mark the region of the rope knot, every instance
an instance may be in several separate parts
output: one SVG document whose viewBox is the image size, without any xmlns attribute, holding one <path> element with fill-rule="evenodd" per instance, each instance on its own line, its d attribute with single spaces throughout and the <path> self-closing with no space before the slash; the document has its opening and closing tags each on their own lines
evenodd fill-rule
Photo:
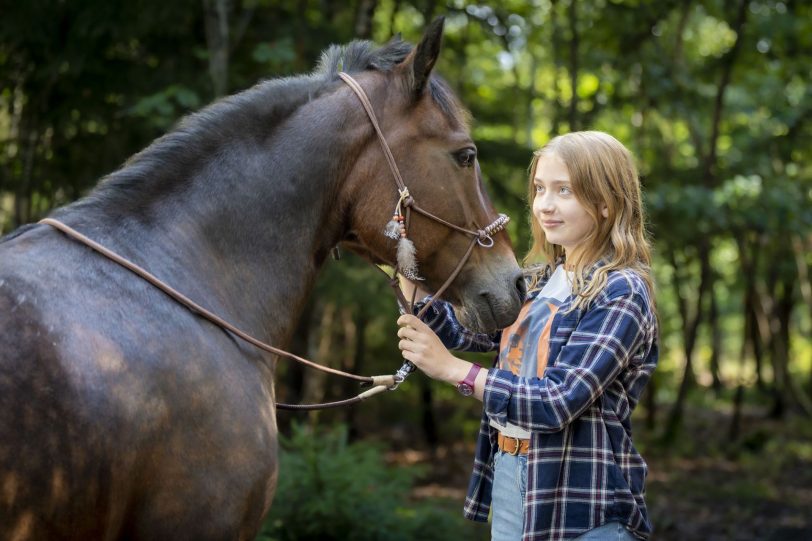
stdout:
<svg viewBox="0 0 812 541">
<path fill-rule="evenodd" d="M 409 192 L 408 187 L 404 186 L 403 188 L 398 190 L 399 194 L 399 202 L 398 204 L 404 207 L 410 207 L 414 204 L 414 200 Z"/>
</svg>

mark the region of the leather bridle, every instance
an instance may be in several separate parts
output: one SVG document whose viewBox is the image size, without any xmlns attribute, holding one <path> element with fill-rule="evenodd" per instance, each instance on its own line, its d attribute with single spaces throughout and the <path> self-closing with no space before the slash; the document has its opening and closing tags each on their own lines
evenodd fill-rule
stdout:
<svg viewBox="0 0 812 541">
<path fill-rule="evenodd" d="M 354 404 L 387 390 L 394 390 L 416 368 L 408 360 L 394 375 L 362 376 L 323 366 L 258 340 L 198 304 L 141 267 L 57 220 L 52 218 L 45 218 L 39 222 L 53 227 L 129 270 L 165 293 L 184 307 L 262 350 L 294 360 L 312 368 L 331 374 L 353 379 L 372 387 L 356 396 L 345 400 L 318 404 L 295 404 L 275 403 L 278 409 L 299 410 L 324 409 Z M 473 238 L 465 253 L 448 278 L 417 314 L 420 318 L 436 299 L 450 286 L 472 254 L 474 247 L 478 244 L 484 248 L 490 248 L 494 243 L 492 235 L 504 229 L 510 218 L 501 213 L 496 220 L 483 229 L 473 230 L 458 226 L 440 218 L 420 207 L 409 193 L 389 147 L 377 121 L 374 111 L 362 87 L 347 73 L 341 72 L 337 74 L 357 95 L 369 118 L 376 133 L 396 183 L 399 195 L 406 210 L 406 221 L 408 225 L 412 210 L 447 227 Z M 413 301 L 407 302 L 397 283 L 398 270 L 390 279 L 403 312 L 413 313 Z"/>
<path fill-rule="evenodd" d="M 485 248 L 490 248 L 494 243 L 492 235 L 504 229 L 509 220 L 508 216 L 501 214 L 493 222 L 483 229 L 475 230 L 465 228 L 451 223 L 435 215 L 419 206 L 411 195 L 404 182 L 390 148 L 382 132 L 371 104 L 365 92 L 358 82 L 347 73 L 339 72 L 338 76 L 354 91 L 366 112 L 375 131 L 397 187 L 399 195 L 406 210 L 406 218 L 407 228 L 410 221 L 410 214 L 412 210 L 447 227 L 471 237 L 472 240 L 467 250 L 445 282 L 438 289 L 430 301 L 423 306 L 417 316 L 421 317 L 428 309 L 436 298 L 440 297 L 456 278 L 463 267 L 470 257 L 474 247 L 478 244 Z M 412 314 L 411 304 L 403 302 L 402 294 L 397 297 L 402 304 L 401 308 Z"/>
</svg>

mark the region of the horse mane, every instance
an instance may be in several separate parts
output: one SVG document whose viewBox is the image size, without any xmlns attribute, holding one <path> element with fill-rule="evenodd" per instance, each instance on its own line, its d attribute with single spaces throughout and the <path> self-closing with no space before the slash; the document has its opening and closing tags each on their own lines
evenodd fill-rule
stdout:
<svg viewBox="0 0 812 541">
<path fill-rule="evenodd" d="M 389 72 L 407 57 L 414 47 L 397 36 L 381 47 L 368 40 L 356 40 L 344 45 L 332 45 L 323 52 L 315 70 L 308 74 L 265 80 L 246 90 L 220 99 L 197 112 L 188 115 L 179 121 L 173 129 L 157 139 L 140 152 L 132 156 L 117 170 L 107 175 L 88 196 L 77 205 L 94 205 L 115 201 L 117 206 L 135 207 L 147 203 L 144 199 L 145 182 L 149 183 L 149 191 L 152 196 L 177 189 L 175 181 L 210 154 L 236 137 L 244 137 L 248 128 L 256 126 L 265 131 L 255 133 L 260 139 L 270 125 L 278 124 L 302 105 L 332 86 L 340 71 L 355 73 L 370 70 Z M 469 125 L 470 115 L 457 99 L 445 81 L 433 74 L 428 87 L 431 98 L 453 125 Z M 258 118 L 264 119 L 263 123 L 257 123 Z"/>
<path fill-rule="evenodd" d="M 372 42 L 364 40 L 357 40 L 343 46 L 333 45 L 323 52 L 320 62 L 313 75 L 323 77 L 330 81 L 335 80 L 339 71 L 351 73 L 373 69 L 384 72 L 389 72 L 396 65 L 403 61 L 413 49 L 412 45 L 396 36 L 385 45 L 379 48 Z M 445 81 L 434 75 L 430 78 L 428 88 L 433 100 L 448 118 L 457 125 L 468 125 L 471 116 L 461 105 Z"/>
</svg>

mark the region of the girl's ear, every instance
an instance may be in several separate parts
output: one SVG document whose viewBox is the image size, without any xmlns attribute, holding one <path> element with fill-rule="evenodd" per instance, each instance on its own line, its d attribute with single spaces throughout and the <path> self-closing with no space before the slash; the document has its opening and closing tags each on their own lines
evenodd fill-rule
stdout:
<svg viewBox="0 0 812 541">
<path fill-rule="evenodd" d="M 608 207 L 605 203 L 604 205 L 603 203 L 601 211 L 601 216 L 602 214 L 603 218 L 608 218 Z"/>
</svg>

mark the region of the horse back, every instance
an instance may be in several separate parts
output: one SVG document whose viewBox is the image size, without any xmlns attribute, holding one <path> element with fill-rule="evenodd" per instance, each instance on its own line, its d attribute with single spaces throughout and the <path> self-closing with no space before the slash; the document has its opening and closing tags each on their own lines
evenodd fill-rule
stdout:
<svg viewBox="0 0 812 541">
<path fill-rule="evenodd" d="M 269 505 L 275 479 L 275 425 L 272 394 L 265 382 L 269 376 L 223 332 L 212 328 L 127 272 L 56 235 L 33 231 L 0 242 L 0 523 L 0 539 L 251 538 Z"/>
</svg>

